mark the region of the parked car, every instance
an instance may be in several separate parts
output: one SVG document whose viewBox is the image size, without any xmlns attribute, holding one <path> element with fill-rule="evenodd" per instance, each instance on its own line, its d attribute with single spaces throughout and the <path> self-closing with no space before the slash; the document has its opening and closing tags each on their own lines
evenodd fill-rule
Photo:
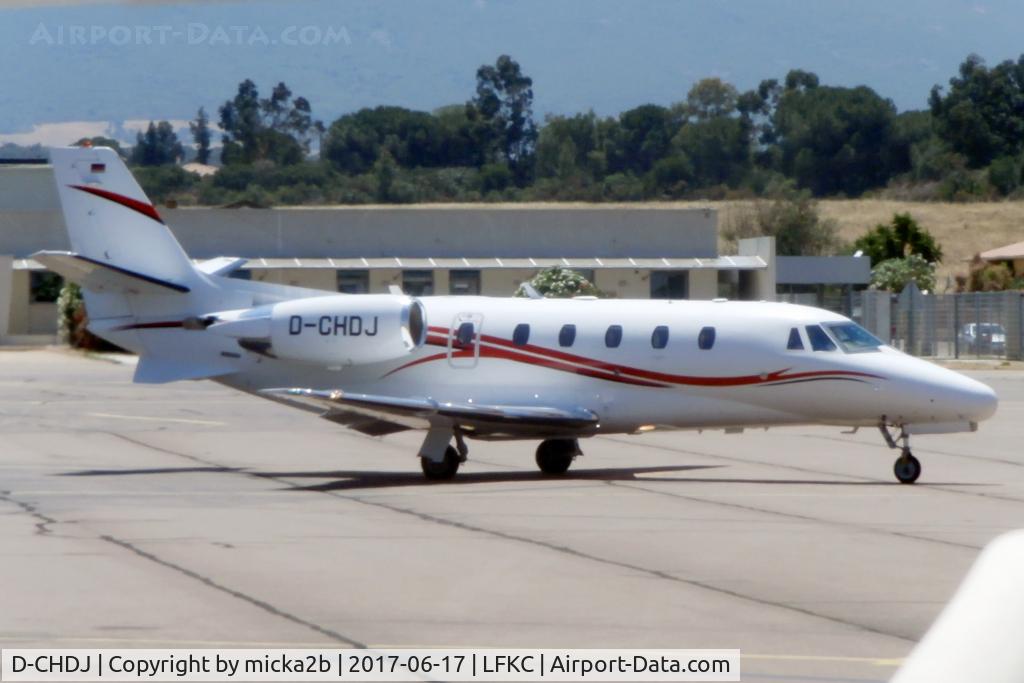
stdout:
<svg viewBox="0 0 1024 683">
<path fill-rule="evenodd" d="M 1000 323 L 982 322 L 980 323 L 971 323 L 963 325 L 959 333 L 959 342 L 961 351 L 966 353 L 1001 355 L 1006 353 L 1006 330 Z"/>
</svg>

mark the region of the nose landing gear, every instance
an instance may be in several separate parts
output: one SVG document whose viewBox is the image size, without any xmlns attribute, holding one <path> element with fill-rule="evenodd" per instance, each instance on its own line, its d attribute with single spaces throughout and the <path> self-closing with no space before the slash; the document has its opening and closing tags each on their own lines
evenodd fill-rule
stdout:
<svg viewBox="0 0 1024 683">
<path fill-rule="evenodd" d="M 889 447 L 900 450 L 901 454 L 894 463 L 893 471 L 898 481 L 903 484 L 912 484 L 918 480 L 922 470 L 922 466 L 919 460 L 912 454 L 909 444 L 909 436 L 901 429 L 898 438 L 902 445 L 898 445 L 884 422 L 879 424 L 879 429 Z"/>
</svg>

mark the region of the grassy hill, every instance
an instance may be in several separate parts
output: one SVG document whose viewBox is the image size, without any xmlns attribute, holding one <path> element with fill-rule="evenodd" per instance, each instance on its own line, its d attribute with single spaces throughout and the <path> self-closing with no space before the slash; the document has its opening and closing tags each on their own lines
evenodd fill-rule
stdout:
<svg viewBox="0 0 1024 683">
<path fill-rule="evenodd" d="M 918 202 L 868 199 L 851 200 L 825 200 L 818 202 L 821 216 L 836 220 L 843 241 L 852 241 L 877 224 L 891 220 L 893 213 L 909 212 L 921 225 L 932 233 L 943 248 L 944 260 L 937 270 L 937 288 L 940 292 L 945 290 L 948 277 L 951 288 L 955 287 L 954 275 L 966 273 L 968 262 L 975 253 L 1024 240 L 1024 201 L 961 203 Z M 745 202 L 723 202 L 697 203 L 693 206 L 712 206 L 718 210 L 720 226 L 728 224 L 731 215 L 742 208 Z"/>
</svg>

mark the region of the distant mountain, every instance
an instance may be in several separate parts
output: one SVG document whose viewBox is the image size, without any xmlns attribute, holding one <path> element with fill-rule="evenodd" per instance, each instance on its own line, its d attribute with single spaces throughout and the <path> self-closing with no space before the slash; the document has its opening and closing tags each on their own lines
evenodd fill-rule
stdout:
<svg viewBox="0 0 1024 683">
<path fill-rule="evenodd" d="M 609 115 L 646 102 L 669 103 L 682 99 L 695 79 L 715 74 L 745 89 L 797 67 L 817 72 L 825 84 L 868 84 L 903 109 L 924 107 L 930 86 L 946 83 L 966 55 L 975 51 L 993 63 L 1024 52 L 1018 30 L 1024 23 L 1024 2 L 1005 0 L 806 1 L 540 0 L 290 0 L 281 2 L 165 3 L 0 8 L 0 89 L 6 100 L 0 111 L 0 134 L 30 131 L 34 123 L 115 122 L 114 130 L 128 120 L 189 119 L 201 104 L 212 114 L 244 78 L 253 78 L 265 92 L 280 79 L 312 101 L 316 115 L 326 121 L 357 108 L 387 103 L 427 109 L 467 100 L 474 92 L 476 67 L 510 53 L 534 79 L 536 114 L 590 110 Z"/>
</svg>

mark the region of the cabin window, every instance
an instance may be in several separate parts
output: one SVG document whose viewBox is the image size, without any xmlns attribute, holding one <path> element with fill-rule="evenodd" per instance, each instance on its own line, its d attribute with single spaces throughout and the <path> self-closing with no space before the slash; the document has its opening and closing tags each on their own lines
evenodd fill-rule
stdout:
<svg viewBox="0 0 1024 683">
<path fill-rule="evenodd" d="M 561 329 L 559 335 L 559 345 L 563 347 L 570 347 L 573 345 L 576 335 L 576 326 L 572 324 L 566 324 Z"/>
<path fill-rule="evenodd" d="M 468 347 L 472 345 L 475 333 L 475 325 L 471 322 L 464 322 L 459 325 L 456 337 L 456 344 L 460 347 Z"/>
<path fill-rule="evenodd" d="M 705 327 L 700 330 L 698 337 L 698 347 L 702 350 L 709 350 L 714 346 L 716 335 L 716 331 L 714 327 Z"/>
<path fill-rule="evenodd" d="M 651 338 L 651 344 L 654 349 L 663 349 L 667 346 L 669 338 L 669 328 L 666 326 L 657 326 L 653 332 Z"/>
<path fill-rule="evenodd" d="M 835 351 L 837 347 L 821 327 L 817 325 L 808 325 L 806 329 L 811 346 L 814 351 Z"/>
<path fill-rule="evenodd" d="M 524 346 L 528 343 L 530 335 L 530 324 L 518 324 L 514 329 L 512 340 L 514 345 L 519 346 Z"/>
<path fill-rule="evenodd" d="M 787 346 L 787 350 L 804 350 L 804 347 L 798 328 L 793 327 L 790 331 Z"/>
<path fill-rule="evenodd" d="M 825 323 L 834 338 L 838 341 L 844 352 L 855 353 L 876 351 L 884 343 L 862 327 L 852 322 L 844 323 Z"/>
<path fill-rule="evenodd" d="M 616 348 L 620 346 L 622 340 L 623 330 L 622 326 L 618 325 L 612 325 L 608 327 L 605 336 L 605 345 L 609 348 Z"/>
</svg>

